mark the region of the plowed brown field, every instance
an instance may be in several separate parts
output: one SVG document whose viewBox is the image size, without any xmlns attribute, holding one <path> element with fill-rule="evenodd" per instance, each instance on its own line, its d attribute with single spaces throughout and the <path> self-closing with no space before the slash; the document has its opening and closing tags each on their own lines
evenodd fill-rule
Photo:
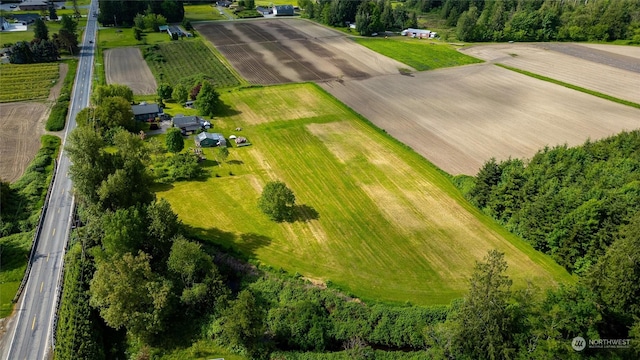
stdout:
<svg viewBox="0 0 640 360">
<path fill-rule="evenodd" d="M 419 73 L 412 77 L 397 75 L 383 76 L 359 81 L 329 82 L 320 85 L 325 89 L 378 126 L 411 147 L 448 173 L 475 175 L 484 162 L 493 156 L 499 160 L 511 157 L 531 157 L 542 147 L 562 144 L 579 145 L 589 138 L 593 140 L 640 127 L 640 110 L 536 79 L 487 63 Z"/>
<path fill-rule="evenodd" d="M 531 72 L 633 102 L 640 103 L 640 62 L 638 58 L 630 55 L 636 54 L 627 47 L 614 47 L 615 51 L 601 47 L 596 48 L 573 44 L 551 43 L 539 44 L 504 44 L 476 46 L 461 50 L 467 54 L 491 62 L 501 63 L 513 67 Z"/>
<path fill-rule="evenodd" d="M 104 53 L 104 58 L 106 78 L 107 83 L 111 84 L 115 83 L 129 86 L 135 95 L 146 95 L 155 94 L 157 89 L 157 84 L 154 77 L 142 56 L 140 50 L 134 47 L 108 49 Z"/>
<path fill-rule="evenodd" d="M 228 22 L 193 24 L 197 31 L 214 44 L 240 74 L 252 84 L 272 84 L 309 81 L 323 81 L 335 79 L 362 79 L 385 74 L 397 74 L 400 69 L 408 66 L 372 51 L 355 43 L 340 33 L 301 19 L 274 19 L 262 21 Z"/>
</svg>

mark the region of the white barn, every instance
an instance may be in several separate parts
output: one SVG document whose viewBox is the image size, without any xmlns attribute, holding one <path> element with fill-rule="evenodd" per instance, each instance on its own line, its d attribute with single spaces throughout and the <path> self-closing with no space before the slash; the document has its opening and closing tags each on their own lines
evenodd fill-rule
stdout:
<svg viewBox="0 0 640 360">
<path fill-rule="evenodd" d="M 401 33 L 402 36 L 410 36 L 414 38 L 433 38 L 435 37 L 437 33 L 426 29 L 417 29 L 410 28 L 403 30 Z"/>
</svg>

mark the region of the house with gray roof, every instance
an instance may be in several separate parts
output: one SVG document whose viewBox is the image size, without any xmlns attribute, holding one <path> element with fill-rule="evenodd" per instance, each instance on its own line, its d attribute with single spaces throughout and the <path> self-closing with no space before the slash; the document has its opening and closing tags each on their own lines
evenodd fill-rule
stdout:
<svg viewBox="0 0 640 360">
<path fill-rule="evenodd" d="M 294 9 L 293 5 L 275 5 L 273 8 L 273 14 L 276 16 L 293 16 L 294 14 Z"/>
<path fill-rule="evenodd" d="M 173 119 L 173 126 L 180 129 L 185 136 L 189 132 L 194 133 L 199 130 L 203 129 L 205 121 L 197 116 L 187 116 L 177 115 Z"/>
<path fill-rule="evenodd" d="M 149 104 L 147 103 L 142 103 L 138 105 L 132 105 L 132 110 L 136 121 L 144 121 L 151 122 L 156 120 L 156 119 L 162 111 L 158 104 L 154 103 Z"/>
</svg>

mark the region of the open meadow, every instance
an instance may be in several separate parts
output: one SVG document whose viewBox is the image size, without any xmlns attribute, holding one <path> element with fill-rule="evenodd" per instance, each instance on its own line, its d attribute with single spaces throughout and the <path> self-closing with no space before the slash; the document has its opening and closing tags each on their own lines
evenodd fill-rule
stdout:
<svg viewBox="0 0 640 360">
<path fill-rule="evenodd" d="M 536 79 L 488 63 L 412 74 L 412 77 L 397 75 L 357 81 L 331 82 L 321 84 L 322 87 L 369 120 L 428 159 L 440 168 L 453 175 L 462 174 L 475 175 L 484 162 L 493 157 L 501 161 L 510 157 L 528 158 L 544 147 L 565 144 L 575 146 L 590 138 L 594 140 L 640 127 L 640 110 Z"/>
<path fill-rule="evenodd" d="M 482 60 L 466 55 L 460 52 L 452 45 L 433 40 L 424 40 L 407 37 L 377 38 L 355 37 L 354 41 L 361 45 L 388 57 L 399 61 L 419 71 L 430 70 L 447 67 L 457 66 L 482 62 Z"/>
<path fill-rule="evenodd" d="M 157 195 L 168 200 L 181 219 L 205 240 L 233 248 L 266 264 L 322 282 L 330 282 L 361 298 L 398 302 L 410 301 L 416 304 L 445 304 L 465 293 L 475 261 L 483 258 L 491 248 L 504 251 L 517 286 L 523 286 L 527 278 L 544 287 L 571 280 L 569 275 L 549 258 L 507 232 L 466 202 L 444 174 L 420 156 L 361 119 L 341 103 L 311 83 L 246 89 L 221 93 L 221 99 L 233 109 L 215 120 L 214 131 L 246 137 L 253 145 L 246 147 L 232 147 L 227 162 L 218 165 L 213 149 L 205 149 L 205 166 L 211 175 L 204 181 L 178 182 L 158 189 Z M 296 198 L 295 221 L 288 223 L 274 223 L 258 211 L 257 200 L 263 187 L 269 180 L 282 180 L 294 191 Z"/>
<path fill-rule="evenodd" d="M 625 55 L 632 52 L 633 47 L 621 46 L 614 46 L 594 48 L 576 44 L 554 43 L 541 43 L 539 44 L 510 44 L 480 45 L 462 49 L 463 53 L 491 62 L 499 63 L 592 90 L 621 99 L 633 102 L 640 103 L 640 62 L 637 57 Z M 612 48 L 619 51 L 604 50 Z"/>
<path fill-rule="evenodd" d="M 132 90 L 134 94 L 141 95 L 155 94 L 157 89 L 157 84 L 153 75 L 143 58 L 139 49 L 135 47 L 126 47 L 122 48 L 110 49 L 104 52 L 104 61 L 106 78 L 107 84 L 120 84 L 129 86 Z"/>
<path fill-rule="evenodd" d="M 269 20 L 205 23 L 194 24 L 195 29 L 214 45 L 228 60 L 231 64 L 250 84 L 273 84 L 309 81 L 323 81 L 335 79 L 359 79 L 388 74 L 397 74 L 399 70 L 409 66 L 358 45 L 341 33 L 303 19 L 269 19 Z"/>
</svg>

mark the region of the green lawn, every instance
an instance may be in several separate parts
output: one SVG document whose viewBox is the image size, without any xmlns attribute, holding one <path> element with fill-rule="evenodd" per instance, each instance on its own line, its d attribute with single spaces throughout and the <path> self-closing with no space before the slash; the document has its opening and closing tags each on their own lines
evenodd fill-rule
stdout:
<svg viewBox="0 0 640 360">
<path fill-rule="evenodd" d="M 0 64 L 0 71 L 1 75 L 0 78 L 0 103 L 5 102 L 29 100 L 39 100 L 48 98 L 50 87 L 58 81 L 59 73 L 59 63 L 46 63 L 44 64 Z"/>
<path fill-rule="evenodd" d="M 157 195 L 168 200 L 181 219 L 204 239 L 237 249 L 249 257 L 277 268 L 334 284 L 340 288 L 366 300 L 372 299 L 395 302 L 410 301 L 415 304 L 445 304 L 465 294 L 475 261 L 483 258 L 490 249 L 496 248 L 505 252 L 516 286 L 524 286 L 527 278 L 544 288 L 560 282 L 572 281 L 570 275 L 552 260 L 510 234 L 467 202 L 446 175 L 423 158 L 360 118 L 348 108 L 313 84 L 295 84 L 222 92 L 221 99 L 233 109 L 214 121 L 214 131 L 246 137 L 252 146 L 231 149 L 227 163 L 218 166 L 213 149 L 205 149 L 206 160 L 203 164 L 211 175 L 208 179 L 194 182 L 180 182 L 158 189 Z M 265 183 L 277 179 L 284 181 L 294 192 L 297 198 L 296 221 L 292 223 L 273 223 L 257 210 L 257 200 Z M 187 148 L 193 144 L 191 139 L 186 141 Z"/>
<path fill-rule="evenodd" d="M 201 4 L 197 5 L 184 5 L 185 13 L 185 19 L 192 21 L 220 20 L 227 20 L 226 16 L 220 15 L 218 9 L 210 4 Z"/>
<path fill-rule="evenodd" d="M 13 306 L 12 301 L 23 278 L 29 254 L 33 232 L 14 234 L 6 237 L 0 238 L 0 318 L 4 318 L 11 314 Z"/>
<path fill-rule="evenodd" d="M 166 82 L 170 84 L 176 84 L 183 78 L 195 75 L 202 74 L 209 78 L 216 87 L 232 87 L 240 85 L 241 81 L 239 76 L 216 50 L 206 46 L 199 38 L 187 41 L 181 40 L 168 43 L 160 44 L 156 47 L 150 47 L 143 50 L 143 56 L 147 51 L 151 56 L 147 55 L 145 58 L 158 83 Z"/>
<path fill-rule="evenodd" d="M 2 32 L 0 39 L 0 45 L 11 43 L 15 43 L 21 41 L 25 41 L 30 42 L 34 37 L 34 28 L 33 24 L 29 24 L 26 31 L 22 31 Z M 58 32 L 61 27 L 60 23 L 55 21 L 47 21 L 46 24 L 49 31 L 49 37 L 51 38 L 53 34 Z M 86 19 L 79 19 L 78 24 L 78 37 L 80 41 L 82 38 L 82 30 L 86 24 Z M 22 12 L 15 12 L 18 13 L 33 13 L 33 11 L 29 12 L 26 11 Z M 60 17 L 61 15 L 60 10 L 58 13 Z"/>
<path fill-rule="evenodd" d="M 388 39 L 380 38 L 354 38 L 354 41 L 372 50 L 406 64 L 419 71 L 430 70 L 439 68 L 450 67 L 483 62 L 483 61 L 458 52 L 455 47 L 432 40 L 422 40 L 404 37 L 393 37 Z"/>
<path fill-rule="evenodd" d="M 166 43 L 172 41 L 166 32 L 143 32 L 142 36 L 142 40 L 139 41 L 134 38 L 133 28 L 123 28 L 110 27 L 99 29 L 97 39 L 98 43 L 102 49 L 121 47 L 134 46 L 149 44 L 153 44 Z"/>
</svg>

